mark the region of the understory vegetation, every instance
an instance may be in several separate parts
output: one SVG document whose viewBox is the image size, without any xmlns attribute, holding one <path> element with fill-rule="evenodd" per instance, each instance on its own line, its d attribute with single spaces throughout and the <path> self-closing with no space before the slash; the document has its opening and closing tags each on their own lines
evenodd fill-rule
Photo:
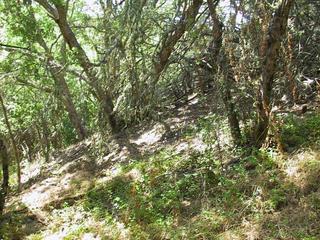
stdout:
<svg viewBox="0 0 320 240">
<path fill-rule="evenodd" d="M 276 156 L 272 152 L 253 150 L 251 154 L 234 165 L 224 166 L 219 159 L 216 152 L 209 148 L 203 153 L 190 152 L 185 155 L 177 154 L 167 149 L 160 151 L 148 159 L 136 162 L 124 167 L 119 175 L 115 177 L 108 183 L 96 186 L 87 193 L 83 205 L 85 210 L 92 212 L 95 217 L 106 220 L 107 224 L 112 224 L 114 219 L 129 227 L 133 239 L 233 239 L 240 238 L 287 239 L 316 239 L 320 237 L 319 225 L 320 221 L 319 183 L 320 159 L 319 151 L 315 153 L 314 158 L 301 163 L 298 170 L 303 172 L 303 185 L 289 179 L 280 165 L 285 165 L 286 159 Z M 307 118 L 302 126 L 295 125 L 290 121 L 284 128 L 284 135 L 290 131 L 294 131 L 291 136 L 299 137 L 299 132 L 309 128 L 315 130 L 312 139 L 316 144 L 320 139 L 320 124 L 314 125 L 320 119 L 318 115 Z M 305 147 L 310 147 L 307 139 Z M 112 236 L 117 240 L 117 235 Z"/>
<path fill-rule="evenodd" d="M 247 156 L 231 163 L 221 161 L 221 155 L 216 148 L 217 140 L 205 137 L 213 133 L 205 127 L 214 123 L 215 117 L 205 117 L 198 120 L 192 127 L 185 130 L 182 139 L 188 141 L 196 136 L 202 136 L 207 147 L 201 152 L 189 149 L 179 153 L 173 145 L 159 150 L 150 156 L 139 159 L 133 159 L 127 164 L 120 164 L 109 172 L 104 182 L 97 181 L 84 192 L 80 199 L 66 199 L 57 206 L 52 207 L 51 224 L 49 228 L 30 235 L 27 239 L 49 239 L 50 234 L 66 232 L 62 239 L 80 239 L 90 233 L 94 240 L 97 235 L 104 239 L 309 239 L 318 239 L 320 235 L 319 227 L 320 221 L 320 190 L 319 186 L 320 166 L 320 151 L 318 142 L 320 138 L 320 127 L 318 114 L 311 114 L 306 116 L 299 122 L 291 116 L 284 119 L 281 136 L 284 146 L 290 146 L 291 152 L 288 156 L 280 155 L 272 148 L 262 150 L 238 148 L 232 155 L 242 155 L 245 150 Z M 16 212 L 1 230 L 6 239 L 13 239 L 20 234 L 24 234 L 29 231 L 23 227 L 27 223 L 23 212 Z M 300 138 L 308 129 L 313 129 L 310 137 L 300 141 L 291 141 Z M 71 186 L 78 190 L 80 182 L 74 181 Z M 16 226 L 12 226 L 12 222 L 16 222 Z M 292 138 L 285 138 L 288 134 Z"/>
<path fill-rule="evenodd" d="M 101 240 L 105 239 L 124 240 L 203 240 L 265 240 L 316 240 L 320 237 L 320 1 L 315 0 L 74 0 L 0 0 L 0 240 L 28 240 Z"/>
</svg>

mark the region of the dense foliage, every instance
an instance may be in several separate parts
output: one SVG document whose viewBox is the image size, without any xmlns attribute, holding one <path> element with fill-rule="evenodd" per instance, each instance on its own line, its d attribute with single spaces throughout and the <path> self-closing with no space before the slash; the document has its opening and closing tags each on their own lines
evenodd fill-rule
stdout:
<svg viewBox="0 0 320 240">
<path fill-rule="evenodd" d="M 226 113 L 231 116 L 231 130 L 238 127 L 238 122 L 245 126 L 257 120 L 255 114 L 261 115 L 258 90 L 261 81 L 262 87 L 269 85 L 270 90 L 262 88 L 263 99 L 269 105 L 274 102 L 286 100 L 292 103 L 315 92 L 308 89 L 317 86 L 319 51 L 317 45 L 319 4 L 315 1 L 298 0 L 293 4 L 289 1 L 283 1 L 279 7 L 277 1 L 207 1 L 122 1 L 118 2 L 106 1 L 25 1 L 21 2 L 1 1 L 1 87 L 4 100 L 13 130 L 20 144 L 26 145 L 31 154 L 39 149 L 44 141 L 48 145 L 41 148 L 60 148 L 94 133 L 97 128 L 105 132 L 109 127 L 116 132 L 147 118 L 160 118 L 162 112 L 178 102 L 185 101 L 191 93 L 214 92 L 225 104 Z M 272 20 L 273 13 L 288 14 L 279 10 L 285 7 L 292 7 L 286 32 L 286 19 L 281 20 L 284 25 L 275 48 L 270 37 L 275 33 L 276 17 Z M 0 127 L 3 134 L 7 134 L 6 126 L 3 122 Z M 242 137 L 239 128 L 233 137 Z M 273 56 L 266 54 L 268 49 L 274 51 Z M 268 80 L 263 74 L 271 72 Z M 269 60 L 276 66 L 267 65 Z"/>
<path fill-rule="evenodd" d="M 44 160 L 49 163 L 53 153 L 72 145 L 97 136 L 121 138 L 137 126 L 147 125 L 152 121 L 161 121 L 177 113 L 179 108 L 195 101 L 203 103 L 211 114 L 180 132 L 174 136 L 193 137 L 196 132 L 206 144 L 205 153 L 188 155 L 187 160 L 182 162 L 183 156 L 164 150 L 150 157 L 148 162 L 127 165 L 122 174 L 106 184 L 93 189 L 86 194 L 84 209 L 95 212 L 98 218 L 107 218 L 115 215 L 133 228 L 138 228 L 136 239 L 148 238 L 148 234 L 153 234 L 160 239 L 164 229 L 168 227 L 168 239 L 195 236 L 199 229 L 192 229 L 184 237 L 182 228 L 177 231 L 173 230 L 175 216 L 180 213 L 183 201 L 204 192 L 203 183 L 213 186 L 220 199 L 214 196 L 212 188 L 205 196 L 211 199 L 221 211 L 232 208 L 246 210 L 246 204 L 253 199 L 247 194 L 257 194 L 236 184 L 233 176 L 238 176 L 241 181 L 258 180 L 256 175 L 246 172 L 246 166 L 256 166 L 258 174 L 274 174 L 275 187 L 264 186 L 266 193 L 260 203 L 250 203 L 251 210 L 257 208 L 257 212 L 274 210 L 287 201 L 287 195 L 292 195 L 294 190 L 283 191 L 282 175 L 277 172 L 274 160 L 264 150 L 272 148 L 283 154 L 295 152 L 296 148 L 319 144 L 319 116 L 315 113 L 303 119 L 305 113 L 318 111 L 320 84 L 320 47 L 318 43 L 320 34 L 320 2 L 316 0 L 126 0 L 1 0 L 0 5 L 0 155 L 2 163 L 2 184 L 0 194 L 0 212 L 3 212 L 5 196 L 9 193 L 9 185 L 16 185 L 21 191 L 21 170 L 27 163 Z M 232 158 L 239 166 L 227 177 L 223 171 L 223 153 Z M 234 216 L 241 218 L 235 213 L 230 217 L 224 211 L 213 227 L 219 233 L 223 222 L 228 221 Z M 125 174 L 136 168 L 142 175 L 139 181 L 133 182 Z M 214 217 L 210 212 L 203 212 L 201 216 L 203 222 Z M 218 135 L 226 136 L 221 146 L 217 144 Z M 207 236 L 210 240 L 215 233 L 208 231 Z M 15 175 L 16 180 L 9 179 L 9 172 Z M 146 226 L 152 228 L 151 232 L 145 233 Z M 104 151 L 99 149 L 93 154 L 98 155 Z M 110 205 L 105 207 L 106 198 Z"/>
</svg>

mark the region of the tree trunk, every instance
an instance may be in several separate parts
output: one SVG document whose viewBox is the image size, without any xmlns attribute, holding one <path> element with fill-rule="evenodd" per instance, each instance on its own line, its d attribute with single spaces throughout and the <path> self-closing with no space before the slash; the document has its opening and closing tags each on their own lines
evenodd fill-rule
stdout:
<svg viewBox="0 0 320 240">
<path fill-rule="evenodd" d="M 287 38 L 288 40 L 287 45 L 284 50 L 285 62 L 285 73 L 287 81 L 288 89 L 288 93 L 291 103 L 295 103 L 297 102 L 299 97 L 298 95 L 297 84 L 295 80 L 295 77 L 293 65 L 293 37 L 291 33 L 289 33 L 287 34 Z"/>
<path fill-rule="evenodd" d="M 50 157 L 50 150 L 51 146 L 50 141 L 50 132 L 48 127 L 48 123 L 46 119 L 44 118 L 42 114 L 41 115 L 41 126 L 43 133 L 42 142 L 43 148 L 43 152 L 45 159 L 46 162 L 48 162 Z"/>
<path fill-rule="evenodd" d="M 61 67 L 55 66 L 55 64 L 52 59 L 48 59 L 49 70 L 55 82 L 60 97 L 68 114 L 70 121 L 77 133 L 79 141 L 80 140 L 84 140 L 87 136 L 87 131 L 81 119 L 81 118 L 76 109 L 68 86 L 65 79 L 64 75 L 63 70 Z"/>
<path fill-rule="evenodd" d="M 153 59 L 153 63 L 152 70 L 148 76 L 149 80 L 148 84 L 143 85 L 148 89 L 140 97 L 141 101 L 138 103 L 143 103 L 143 106 L 147 105 L 154 106 L 154 96 L 156 91 L 156 87 L 162 73 L 165 69 L 169 61 L 169 59 L 176 45 L 186 31 L 190 30 L 196 22 L 196 18 L 198 14 L 199 10 L 203 3 L 203 0 L 192 0 L 190 6 L 184 10 L 180 19 L 178 23 L 173 25 L 170 31 L 163 36 L 159 44 L 161 49 L 154 55 Z M 149 110 L 146 111 L 150 114 Z"/>
<path fill-rule="evenodd" d="M 223 77 L 223 81 L 221 85 L 222 93 L 222 98 L 227 114 L 228 122 L 232 139 L 235 146 L 240 145 L 242 137 L 240 128 L 239 123 L 238 116 L 235 109 L 235 105 L 232 99 L 231 86 L 232 88 L 232 80 L 229 72 L 231 71 L 229 60 L 222 45 L 223 29 L 223 24 L 218 17 L 216 12 L 216 8 L 219 2 L 219 0 L 213 2 L 212 0 L 207 0 L 208 4 L 210 13 L 213 23 L 213 28 L 212 33 L 213 37 L 212 46 L 210 47 L 211 55 L 211 66 L 218 66 L 212 68 L 212 74 L 216 74 L 221 73 Z"/>
<path fill-rule="evenodd" d="M 2 95 L 2 93 L 0 93 L 0 102 L 2 109 L 4 117 L 5 123 L 7 127 L 13 150 L 17 166 L 17 177 L 18 191 L 22 190 L 21 189 L 21 172 L 20 163 L 20 159 L 17 146 L 15 141 L 14 137 L 9 120 L 7 112 Z"/>
<path fill-rule="evenodd" d="M 112 100 L 112 96 L 110 92 L 102 87 L 101 82 L 93 65 L 90 61 L 86 53 L 79 42 L 74 33 L 67 19 L 67 6 L 65 6 L 61 3 L 56 1 L 51 4 L 46 0 L 36 0 L 51 16 L 57 24 L 63 37 L 65 41 L 71 49 L 75 49 L 75 57 L 77 58 L 78 62 L 87 76 L 88 78 L 88 83 L 92 88 L 95 92 L 95 96 L 99 102 L 100 108 L 108 120 L 112 132 L 116 133 L 120 131 L 121 127 L 115 115 L 114 109 L 114 105 Z"/>
<path fill-rule="evenodd" d="M 2 215 L 5 203 L 5 198 L 8 193 L 9 187 L 9 159 L 7 149 L 4 142 L 2 138 L 0 138 L 0 157 L 2 165 L 2 183 L 0 193 L 0 216 Z"/>
<path fill-rule="evenodd" d="M 87 76 L 89 80 L 89 85 L 95 90 L 97 98 L 100 104 L 102 110 L 104 114 L 107 118 L 110 126 L 113 133 L 116 133 L 120 131 L 120 127 L 118 124 L 114 111 L 114 106 L 113 101 L 111 95 L 108 90 L 103 89 L 103 87 L 99 84 L 100 80 L 97 76 L 97 72 L 95 70 L 86 53 L 78 41 L 76 37 L 67 20 L 67 10 L 62 6 L 58 4 L 54 4 L 59 14 L 59 18 L 55 20 L 58 25 L 63 36 L 70 48 L 76 48 L 76 57 L 80 65 L 83 69 Z"/>
<path fill-rule="evenodd" d="M 45 41 L 42 35 L 40 29 L 37 33 L 37 41 L 44 50 L 47 56 L 48 60 L 48 67 L 49 71 L 53 78 L 59 94 L 68 114 L 70 121 L 77 133 L 79 140 L 84 140 L 87 136 L 87 131 L 75 107 L 69 88 L 65 79 L 65 74 L 62 67 L 56 64 L 50 50 Z M 36 26 L 37 23 L 31 8 L 30 13 L 30 17 Z"/>
<path fill-rule="evenodd" d="M 281 41 L 285 35 L 290 9 L 292 7 L 294 0 L 282 0 L 281 4 L 276 11 L 269 25 L 269 29 L 268 34 L 266 41 L 266 49 L 264 53 L 263 52 L 264 57 L 262 65 L 261 82 L 260 89 L 258 93 L 258 110 L 257 108 L 258 117 L 254 135 L 253 137 L 254 141 L 253 145 L 257 147 L 261 147 L 265 140 L 267 136 L 269 128 L 269 123 L 271 111 L 272 90 L 274 78 L 274 74 L 276 73 L 276 67 L 277 59 Z"/>
<path fill-rule="evenodd" d="M 232 83 L 229 75 L 228 70 L 231 70 L 227 67 L 229 63 L 225 63 L 225 65 L 224 65 L 220 63 L 220 65 L 225 66 L 228 68 L 221 71 L 223 71 L 223 83 L 221 84 L 222 92 L 222 98 L 225 108 L 227 112 L 227 117 L 233 143 L 236 146 L 240 146 L 242 137 L 241 133 L 238 116 L 235 107 L 235 105 L 232 99 L 231 87 Z"/>
<path fill-rule="evenodd" d="M 169 35 L 164 38 L 161 43 L 161 48 L 155 58 L 154 65 L 155 76 L 154 77 L 154 85 L 158 80 L 161 73 L 166 66 L 175 46 L 182 36 L 187 31 L 194 25 L 196 21 L 196 17 L 203 2 L 202 0 L 193 0 L 191 5 L 188 8 L 182 15 L 180 20 L 177 24 L 173 26 L 172 30 Z"/>
</svg>

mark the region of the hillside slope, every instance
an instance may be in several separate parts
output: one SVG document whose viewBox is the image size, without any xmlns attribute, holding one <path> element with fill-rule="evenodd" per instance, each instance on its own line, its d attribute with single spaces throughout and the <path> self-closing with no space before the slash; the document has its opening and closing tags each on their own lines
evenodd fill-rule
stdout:
<svg viewBox="0 0 320 240">
<path fill-rule="evenodd" d="M 320 233 L 320 120 L 318 108 L 313 113 L 300 116 L 289 115 L 285 117 L 282 129 L 283 145 L 291 151 L 280 156 L 273 148 L 262 151 L 230 148 L 229 137 L 224 117 L 210 113 L 209 107 L 195 100 L 178 109 L 176 114 L 160 122 L 148 123 L 146 127 L 138 127 L 127 134 L 109 138 L 96 135 L 85 141 L 53 154 L 48 163 L 43 162 L 25 163 L 23 171 L 23 191 L 17 195 L 10 196 L 2 222 L 1 231 L 5 239 L 320 239 Z"/>
</svg>

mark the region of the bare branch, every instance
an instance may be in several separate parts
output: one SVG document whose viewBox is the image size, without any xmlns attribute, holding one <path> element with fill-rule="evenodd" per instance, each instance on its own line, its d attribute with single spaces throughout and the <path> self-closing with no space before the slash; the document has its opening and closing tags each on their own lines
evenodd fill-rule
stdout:
<svg viewBox="0 0 320 240">
<path fill-rule="evenodd" d="M 8 44 L 0 43 L 0 47 L 2 47 L 12 49 L 17 49 L 28 50 L 29 52 L 29 48 L 24 47 L 20 46 L 12 45 Z"/>
</svg>

